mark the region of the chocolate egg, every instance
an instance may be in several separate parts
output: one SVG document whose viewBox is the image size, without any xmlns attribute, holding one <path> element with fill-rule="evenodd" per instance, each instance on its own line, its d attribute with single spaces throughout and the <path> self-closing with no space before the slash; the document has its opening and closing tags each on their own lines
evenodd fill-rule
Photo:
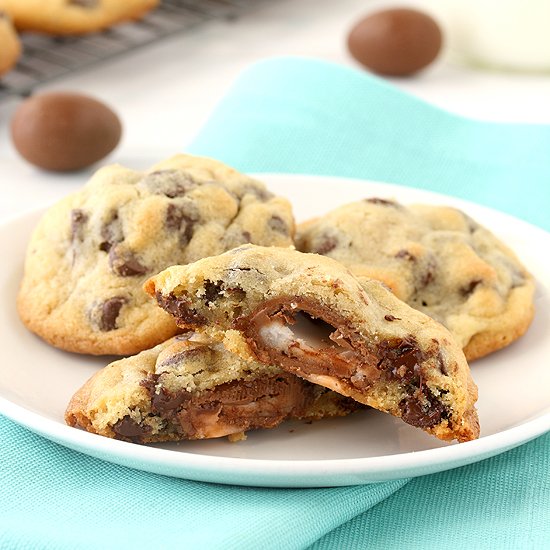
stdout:
<svg viewBox="0 0 550 550">
<path fill-rule="evenodd" d="M 368 16 L 356 23 L 349 33 L 348 38 L 348 48 L 352 56 L 364 66 L 374 72 L 382 75 L 395 76 L 403 76 L 410 75 L 424 68 L 436 58 L 441 48 L 442 42 L 442 33 L 437 23 L 428 14 L 412 9 L 401 8 L 379 11 Z"/>
<path fill-rule="evenodd" d="M 122 128 L 119 118 L 111 109 L 101 102 L 83 94 L 62 92 L 52 92 L 33 96 L 23 102 L 16 111 L 11 122 L 11 131 L 13 142 L 18 152 L 29 162 L 43 169 L 53 171 L 72 171 L 84 168 L 100 160 L 113 150 L 120 140 Z"/>
</svg>

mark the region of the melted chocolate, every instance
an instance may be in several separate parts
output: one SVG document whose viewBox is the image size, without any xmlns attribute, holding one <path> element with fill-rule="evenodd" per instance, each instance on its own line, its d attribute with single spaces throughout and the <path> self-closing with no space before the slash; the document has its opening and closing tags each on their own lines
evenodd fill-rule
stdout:
<svg viewBox="0 0 550 550">
<path fill-rule="evenodd" d="M 71 241 L 84 241 L 84 231 L 85 225 L 88 220 L 88 214 L 81 209 L 73 209 L 70 214 L 71 222 Z"/>
<path fill-rule="evenodd" d="M 110 331 L 117 328 L 116 321 L 123 306 L 127 301 L 126 298 L 119 296 L 115 296 L 105 301 L 101 307 L 101 315 L 99 323 L 99 329 L 102 331 Z"/>
<path fill-rule="evenodd" d="M 204 288 L 205 288 L 205 292 L 204 296 L 206 305 L 208 305 L 213 302 L 217 299 L 222 295 L 223 282 L 221 281 L 214 282 L 210 281 L 205 281 Z"/>
<path fill-rule="evenodd" d="M 126 415 L 120 420 L 115 424 L 113 425 L 113 429 L 117 435 L 121 438 L 126 439 L 133 439 L 138 440 L 149 433 L 150 433 L 151 429 L 149 426 L 143 426 L 134 421 L 130 416 Z"/>
<path fill-rule="evenodd" d="M 393 341 L 385 340 L 378 345 L 377 356 L 379 357 L 378 368 L 390 374 L 393 378 L 401 380 L 405 383 L 419 385 L 420 371 L 420 366 L 427 358 L 423 352 L 418 348 L 416 340 L 412 336 L 407 339 L 397 339 Z"/>
<path fill-rule="evenodd" d="M 269 191 L 265 189 L 260 188 L 253 185 L 245 185 L 240 197 L 241 199 L 248 194 L 255 196 L 258 200 L 262 202 L 266 202 L 275 196 Z"/>
<path fill-rule="evenodd" d="M 165 417 L 169 417 L 174 412 L 179 409 L 184 401 L 190 399 L 190 394 L 187 392 L 172 393 L 161 386 L 157 391 L 157 385 L 160 375 L 154 374 L 142 381 L 140 385 L 144 387 L 147 390 L 151 400 L 151 410 L 154 414 L 158 414 Z"/>
<path fill-rule="evenodd" d="M 183 197 L 191 190 L 198 185 L 189 175 L 184 172 L 176 170 L 158 170 L 148 174 L 137 184 L 144 187 L 152 193 L 159 195 L 164 195 L 169 198 Z"/>
<path fill-rule="evenodd" d="M 183 297 L 178 298 L 173 293 L 165 297 L 160 292 L 156 292 L 156 298 L 159 306 L 172 315 L 178 325 L 183 328 L 201 326 L 207 323 L 206 319 L 195 310 L 190 307 L 190 303 Z"/>
<path fill-rule="evenodd" d="M 93 9 L 98 7 L 99 5 L 99 0 L 68 0 L 69 5 L 76 6 L 88 9 Z"/>
<path fill-rule="evenodd" d="M 111 219 L 102 226 L 101 231 L 102 242 L 99 245 L 99 249 L 105 252 L 109 252 L 113 245 L 121 242 L 124 238 L 122 228 L 122 224 L 117 211 L 116 211 L 111 214 Z"/>
<path fill-rule="evenodd" d="M 405 249 L 400 249 L 395 255 L 396 258 L 400 258 L 405 259 L 409 261 L 416 261 L 417 258 L 409 251 Z"/>
<path fill-rule="evenodd" d="M 390 314 L 388 314 L 384 316 L 384 318 L 385 320 L 391 322 L 396 320 L 400 320 L 400 318 L 398 318 Z"/>
<path fill-rule="evenodd" d="M 314 247 L 314 252 L 321 255 L 325 255 L 337 247 L 339 241 L 333 236 L 327 235 L 323 235 L 319 244 Z"/>
<path fill-rule="evenodd" d="M 294 297 L 285 302 L 275 299 L 264 303 L 258 310 L 248 317 L 241 317 L 234 321 L 235 328 L 243 331 L 252 350 L 261 362 L 282 365 L 285 369 L 305 377 L 311 374 L 318 375 L 330 375 L 342 380 L 350 379 L 355 376 L 353 383 L 363 386 L 369 381 L 380 376 L 376 366 L 376 359 L 368 348 L 361 342 L 338 314 L 326 309 L 309 299 Z M 298 314 L 309 316 L 312 323 L 328 325 L 332 331 L 328 338 L 331 342 L 338 343 L 338 347 L 330 345 L 322 350 L 303 350 L 297 342 L 290 345 L 288 352 L 282 352 L 264 343 L 259 333 L 262 327 L 279 319 L 283 324 L 294 325 Z M 346 350 L 346 357 L 340 354 Z"/>
<path fill-rule="evenodd" d="M 478 285 L 482 282 L 480 279 L 474 279 L 476 280 L 472 280 L 469 284 L 464 287 L 461 288 L 460 291 L 461 296 L 466 297 L 470 296 L 474 291 Z"/>
<path fill-rule="evenodd" d="M 370 198 L 364 200 L 370 203 L 382 205 L 386 206 L 390 206 L 396 208 L 401 208 L 399 204 L 398 205 L 395 201 L 374 197 Z"/>
<path fill-rule="evenodd" d="M 381 377 L 398 382 L 405 395 L 399 406 L 404 420 L 410 424 L 423 428 L 431 428 L 449 415 L 447 408 L 437 400 L 423 382 L 422 367 L 430 356 L 420 349 L 414 336 L 384 340 L 376 345 L 367 343 L 360 339 L 338 314 L 321 306 L 310 299 L 291 297 L 285 300 L 275 299 L 265 303 L 253 314 L 236 320 L 233 326 L 243 332 L 254 354 L 261 362 L 281 365 L 284 369 L 314 381 L 318 375 L 327 375 L 337 381 L 357 398 L 362 394 L 355 393 L 367 390 Z M 297 341 L 288 345 L 288 350 L 275 348 L 264 342 L 260 334 L 261 327 L 278 321 L 290 326 L 295 324 L 297 315 L 305 312 L 313 318 L 333 327 L 334 331 L 328 338 L 339 345 L 315 350 L 301 346 Z M 444 371 L 443 360 L 436 340 L 434 349 L 438 354 L 439 367 Z M 391 315 L 385 320 L 396 320 Z"/>
<path fill-rule="evenodd" d="M 199 216 L 195 213 L 181 206 L 170 204 L 167 209 L 166 216 L 166 228 L 172 231 L 178 231 L 180 234 L 180 243 L 183 247 L 190 242 L 193 235 L 195 226 L 199 220 Z"/>
<path fill-rule="evenodd" d="M 225 383 L 210 389 L 199 392 L 171 392 L 159 386 L 161 375 L 151 375 L 140 384 L 148 390 L 151 401 L 153 413 L 174 424 L 178 432 L 184 434 L 186 438 L 216 437 L 256 428 L 270 428 L 277 425 L 289 416 L 299 417 L 304 416 L 311 405 L 318 391 L 317 387 L 288 373 L 282 373 L 276 376 L 259 378 L 247 381 L 239 380 Z M 353 411 L 361 406 L 342 399 L 341 410 Z M 130 425 L 128 431 L 135 427 Z"/>
<path fill-rule="evenodd" d="M 282 218 L 276 215 L 274 215 L 268 220 L 267 224 L 270 229 L 281 234 L 286 235 L 289 233 L 288 225 Z"/>
<path fill-rule="evenodd" d="M 420 283 L 422 287 L 425 287 L 434 281 L 436 277 L 435 274 L 437 268 L 437 264 L 435 258 L 430 257 L 427 262 L 423 273 L 420 278 Z"/>
<path fill-rule="evenodd" d="M 424 429 L 433 427 L 441 422 L 441 420 L 448 417 L 448 411 L 445 406 L 431 395 L 427 389 L 424 393 L 426 403 L 423 404 L 420 400 L 413 396 L 408 397 L 402 400 L 399 405 L 402 412 L 402 419 L 409 424 Z"/>
<path fill-rule="evenodd" d="M 117 246 L 110 248 L 109 253 L 109 264 L 113 272 L 118 275 L 123 277 L 138 276 L 146 274 L 148 270 L 136 257 L 132 252 L 127 250 L 121 252 Z"/>
</svg>

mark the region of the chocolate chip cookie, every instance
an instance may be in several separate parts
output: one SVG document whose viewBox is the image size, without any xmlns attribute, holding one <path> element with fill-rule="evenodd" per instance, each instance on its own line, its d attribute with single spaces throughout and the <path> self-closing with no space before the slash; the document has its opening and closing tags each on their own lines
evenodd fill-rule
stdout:
<svg viewBox="0 0 550 550">
<path fill-rule="evenodd" d="M 532 320 L 534 313 L 533 298 L 535 285 L 532 277 L 522 265 L 513 252 L 489 231 L 464 213 L 452 207 L 420 205 L 404 206 L 393 200 L 372 198 L 339 207 L 322 217 L 304 224 L 298 229 L 297 248 L 302 251 L 326 255 L 344 264 L 356 275 L 379 279 L 391 288 L 397 297 L 445 325 L 463 348 L 468 360 L 473 360 L 506 346 L 524 334 Z"/>
<path fill-rule="evenodd" d="M 462 350 L 443 326 L 398 299 L 377 280 L 359 281 L 341 264 L 330 258 L 288 249 L 246 245 L 219 256 L 203 259 L 186 266 L 173 266 L 147 281 L 145 288 L 182 328 L 195 330 L 223 343 L 230 350 L 244 358 L 276 366 L 360 402 L 396 416 L 444 440 L 468 441 L 479 436 L 479 422 L 474 406 L 478 392 Z"/>
<path fill-rule="evenodd" d="M 21 53 L 21 43 L 8 14 L 0 9 L 0 75 L 4 74 L 12 68 L 16 63 Z"/>
<path fill-rule="evenodd" d="M 28 248 L 24 276 L 18 296 L 18 312 L 26 326 L 52 345 L 71 351 L 83 353 L 126 355 L 147 349 L 175 335 L 178 329 L 171 317 L 159 308 L 142 290 L 143 281 L 160 270 L 177 263 L 184 264 L 250 242 L 264 245 L 287 246 L 292 243 L 294 224 L 291 208 L 287 200 L 270 194 L 264 185 L 214 160 L 179 155 L 144 173 L 117 166 L 101 168 L 81 190 L 65 198 L 46 212 L 35 230 Z"/>
<path fill-rule="evenodd" d="M 67 409 L 65 417 L 68 424 L 103 436 L 141 443 L 212 438 L 228 436 L 232 439 L 243 439 L 245 431 L 261 428 L 273 428 L 287 418 L 314 419 L 331 416 L 343 416 L 361 407 L 354 401 L 274 367 L 254 361 L 246 361 L 227 351 L 222 344 L 209 341 L 192 333 L 187 333 L 134 356 L 114 362 L 96 373 L 73 397 Z"/>
<path fill-rule="evenodd" d="M 10 14 L 19 30 L 27 30 L 60 35 L 83 34 L 101 30 L 123 21 L 137 19 L 158 5 L 159 0 L 46 0 L 0 0 L 0 8 Z"/>
</svg>

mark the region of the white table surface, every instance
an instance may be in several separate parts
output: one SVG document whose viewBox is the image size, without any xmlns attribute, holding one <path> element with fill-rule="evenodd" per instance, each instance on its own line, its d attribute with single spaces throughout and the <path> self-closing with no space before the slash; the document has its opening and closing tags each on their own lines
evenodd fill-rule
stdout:
<svg viewBox="0 0 550 550">
<path fill-rule="evenodd" d="M 117 112 L 123 121 L 124 135 L 119 147 L 99 164 L 117 162 L 138 169 L 176 153 L 184 151 L 213 108 L 242 70 L 255 61 L 282 55 L 309 56 L 347 65 L 357 66 L 346 51 L 345 38 L 349 29 L 359 16 L 378 6 L 397 4 L 389 1 L 339 0 L 275 0 L 259 4 L 256 10 L 233 21 L 212 22 L 99 66 L 50 82 L 42 90 L 71 90 L 83 92 L 103 100 Z M 392 80 L 396 86 L 450 111 L 466 116 L 487 120 L 550 123 L 550 75 L 524 75 L 489 72 L 453 65 L 444 54 L 432 67 L 414 78 Z M 14 98 L 0 103 L 0 220 L 54 200 L 78 188 L 98 166 L 83 172 L 65 175 L 44 173 L 23 161 L 14 149 L 9 136 L 9 122 L 20 100 Z"/>
</svg>

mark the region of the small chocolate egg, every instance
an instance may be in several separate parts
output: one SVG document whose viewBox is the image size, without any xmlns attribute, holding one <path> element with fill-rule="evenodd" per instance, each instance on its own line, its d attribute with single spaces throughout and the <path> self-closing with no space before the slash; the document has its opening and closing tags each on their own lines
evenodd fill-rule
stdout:
<svg viewBox="0 0 550 550">
<path fill-rule="evenodd" d="M 35 95 L 24 101 L 17 109 L 11 122 L 12 139 L 16 149 L 27 161 L 45 170 L 64 172 L 82 169 L 100 160 L 113 150 L 121 139 L 122 127 L 119 118 L 109 107 L 93 98 L 82 94 L 65 92 L 52 92 Z"/>
<path fill-rule="evenodd" d="M 376 73 L 389 76 L 405 76 L 413 74 L 427 66 L 437 57 L 442 45 L 442 33 L 437 23 L 428 14 L 412 9 L 401 8 L 378 11 L 362 19 L 355 24 L 348 35 L 348 49 L 354 58 L 367 68 Z"/>
</svg>

